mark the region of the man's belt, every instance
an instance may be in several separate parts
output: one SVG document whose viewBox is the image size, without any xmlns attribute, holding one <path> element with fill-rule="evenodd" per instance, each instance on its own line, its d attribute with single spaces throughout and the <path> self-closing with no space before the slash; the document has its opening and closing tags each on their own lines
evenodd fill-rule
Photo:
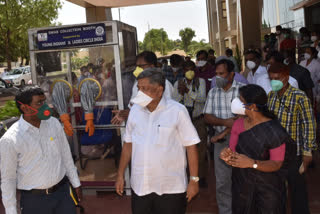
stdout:
<svg viewBox="0 0 320 214">
<path fill-rule="evenodd" d="M 29 193 L 33 194 L 46 195 L 51 194 L 55 192 L 62 186 L 68 182 L 68 180 L 67 176 L 64 176 L 64 177 L 60 182 L 53 186 L 47 189 L 39 189 L 25 190 L 21 190 L 21 192 Z"/>
</svg>

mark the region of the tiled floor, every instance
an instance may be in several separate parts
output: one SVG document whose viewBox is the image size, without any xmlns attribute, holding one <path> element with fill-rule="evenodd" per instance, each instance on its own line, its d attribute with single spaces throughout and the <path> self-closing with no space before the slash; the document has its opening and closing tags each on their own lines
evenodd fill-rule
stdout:
<svg viewBox="0 0 320 214">
<path fill-rule="evenodd" d="M 86 214 L 130 214 L 130 197 L 127 196 L 121 197 L 117 195 L 113 192 L 103 192 L 96 195 L 84 195 L 83 205 L 85 208 Z M 208 174 L 209 185 L 207 189 L 201 189 L 200 193 L 188 206 L 187 214 L 213 214 L 218 213 L 215 195 L 215 184 L 213 170 L 212 168 Z M 320 214 L 320 155 L 317 155 L 316 160 L 316 168 L 311 169 L 308 173 L 307 178 L 309 193 L 310 208 L 312 214 Z M 0 210 L 0 214 L 4 214 L 4 210 L 1 204 Z"/>
</svg>

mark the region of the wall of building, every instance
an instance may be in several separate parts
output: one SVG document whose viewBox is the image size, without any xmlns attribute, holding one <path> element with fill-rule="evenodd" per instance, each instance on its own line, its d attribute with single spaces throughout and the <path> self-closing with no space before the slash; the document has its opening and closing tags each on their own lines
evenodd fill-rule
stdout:
<svg viewBox="0 0 320 214">
<path fill-rule="evenodd" d="M 207 4 L 210 41 L 217 53 L 217 54 L 222 55 L 227 47 L 231 47 L 234 51 L 237 44 L 243 52 L 250 43 L 260 48 L 259 44 L 264 35 L 271 32 L 275 32 L 275 28 L 278 24 L 285 28 L 290 28 L 297 32 L 298 32 L 299 28 L 306 26 L 309 30 L 316 30 L 320 31 L 320 23 L 319 19 L 320 9 L 320 1 L 314 0 L 240 0 L 207 0 Z M 227 11 L 228 13 L 226 18 L 222 18 L 223 12 L 221 6 L 224 1 L 228 4 Z M 297 5 L 302 5 L 301 8 L 290 9 Z M 260 36 L 256 35 L 260 32 Z"/>
<path fill-rule="evenodd" d="M 261 17 L 261 5 L 263 5 L 259 3 L 263 0 L 254 1 L 250 0 L 207 0 L 209 25 L 210 43 L 212 44 L 218 55 L 223 55 L 226 49 L 229 48 L 235 50 L 237 45 L 239 46 L 240 50 L 246 49 L 253 45 L 254 46 L 260 43 L 260 26 L 261 24 L 258 17 Z M 246 14 L 241 18 L 241 14 Z M 223 5 L 227 5 L 224 9 Z"/>
</svg>

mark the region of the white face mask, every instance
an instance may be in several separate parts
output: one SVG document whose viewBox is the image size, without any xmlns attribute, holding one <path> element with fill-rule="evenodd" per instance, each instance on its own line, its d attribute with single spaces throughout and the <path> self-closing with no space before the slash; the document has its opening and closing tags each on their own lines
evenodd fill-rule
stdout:
<svg viewBox="0 0 320 214">
<path fill-rule="evenodd" d="M 177 72 L 180 68 L 176 67 L 172 67 L 173 72 Z"/>
<path fill-rule="evenodd" d="M 247 61 L 246 65 L 248 68 L 248 69 L 252 70 L 256 67 L 256 63 L 252 61 Z"/>
<path fill-rule="evenodd" d="M 309 60 L 311 57 L 311 55 L 307 53 L 304 54 L 304 59 L 307 60 Z"/>
<path fill-rule="evenodd" d="M 311 36 L 311 41 L 314 42 L 317 40 L 317 36 Z"/>
<path fill-rule="evenodd" d="M 85 76 L 87 77 L 90 76 L 90 72 L 85 72 L 84 75 Z"/>
<path fill-rule="evenodd" d="M 141 107 L 145 107 L 154 99 L 152 98 L 141 91 L 139 90 L 136 96 L 132 99 L 131 98 L 131 103 L 137 104 L 141 106 Z"/>
<path fill-rule="evenodd" d="M 207 61 L 201 60 L 199 61 L 197 61 L 196 66 L 198 67 L 202 67 L 206 65 Z"/>
<path fill-rule="evenodd" d="M 233 114 L 240 115 L 245 115 L 245 109 L 244 105 L 239 98 L 236 98 L 232 101 L 231 106 L 231 110 Z"/>
</svg>

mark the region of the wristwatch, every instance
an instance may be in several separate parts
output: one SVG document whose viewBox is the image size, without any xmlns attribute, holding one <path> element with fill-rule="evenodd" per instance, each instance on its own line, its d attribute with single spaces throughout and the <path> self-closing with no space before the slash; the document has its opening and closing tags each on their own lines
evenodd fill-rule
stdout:
<svg viewBox="0 0 320 214">
<path fill-rule="evenodd" d="M 254 160 L 253 168 L 256 169 L 258 166 L 257 162 L 258 161 Z"/>
<path fill-rule="evenodd" d="M 199 180 L 199 177 L 194 176 L 190 176 L 190 180 L 196 182 L 200 181 Z"/>
</svg>

